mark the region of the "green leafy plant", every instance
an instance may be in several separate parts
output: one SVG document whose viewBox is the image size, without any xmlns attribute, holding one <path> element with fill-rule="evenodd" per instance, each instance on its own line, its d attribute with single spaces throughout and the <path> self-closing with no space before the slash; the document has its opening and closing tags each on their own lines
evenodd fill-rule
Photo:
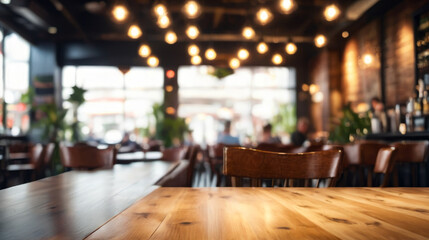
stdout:
<svg viewBox="0 0 429 240">
<path fill-rule="evenodd" d="M 185 119 L 177 117 L 167 116 L 164 111 L 164 106 L 160 104 L 153 104 L 153 113 L 155 117 L 156 123 L 156 129 L 155 138 L 163 141 L 165 147 L 172 147 L 178 143 L 182 143 L 184 139 L 184 134 L 189 130 L 187 125 Z"/>
<path fill-rule="evenodd" d="M 209 74 L 214 76 L 218 78 L 219 79 L 221 79 L 228 76 L 232 74 L 234 74 L 234 70 L 229 68 L 218 68 L 220 67 L 216 68 L 215 67 L 214 71 L 209 73 Z"/>
<path fill-rule="evenodd" d="M 340 120 L 339 124 L 333 128 L 334 129 L 330 132 L 329 139 L 331 142 L 338 143 L 342 144 L 351 142 L 355 140 L 356 138 L 360 138 L 371 132 L 371 121 L 369 116 L 369 112 L 362 115 L 360 115 L 353 111 L 351 107 L 351 103 L 348 103 L 343 109 L 343 116 Z"/>
<path fill-rule="evenodd" d="M 294 105 L 290 104 L 284 104 L 280 105 L 279 113 L 273 117 L 271 123 L 273 127 L 273 132 L 276 132 L 291 133 L 295 130 L 296 124 L 296 108 Z"/>
<path fill-rule="evenodd" d="M 71 130 L 72 133 L 71 138 L 73 142 L 77 142 L 81 140 L 81 129 L 80 124 L 77 117 L 78 113 L 78 109 L 85 101 L 84 94 L 88 91 L 84 89 L 73 85 L 72 89 L 72 93 L 67 100 L 68 101 L 73 104 L 73 121 L 70 126 Z"/>
</svg>

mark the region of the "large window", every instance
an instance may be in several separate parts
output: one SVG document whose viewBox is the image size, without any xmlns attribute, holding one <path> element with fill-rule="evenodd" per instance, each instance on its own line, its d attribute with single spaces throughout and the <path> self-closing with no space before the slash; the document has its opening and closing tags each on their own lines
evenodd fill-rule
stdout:
<svg viewBox="0 0 429 240">
<path fill-rule="evenodd" d="M 163 98 L 163 72 L 162 68 L 133 67 L 124 75 L 117 67 L 83 66 L 67 66 L 63 68 L 63 98 L 66 99 L 70 96 L 73 86 L 81 87 L 87 90 L 85 97 L 86 102 L 79 108 L 78 115 L 78 120 L 84 124 L 83 132 L 87 134 L 91 134 L 98 138 L 104 139 L 107 143 L 114 143 L 121 140 L 123 132 L 133 131 L 143 128 L 154 127 L 154 121 L 152 115 L 152 108 L 153 104 L 162 102 Z M 71 108 L 68 102 L 64 102 L 64 108 Z"/>
<path fill-rule="evenodd" d="M 213 71 L 211 66 L 191 66 L 189 67 L 180 67 L 178 71 L 179 91 L 180 102 L 179 115 L 186 118 L 193 132 L 194 141 L 203 144 L 214 144 L 222 127 L 221 120 L 232 120 L 232 134 L 239 136 L 243 144 L 257 141 L 263 125 L 269 122 L 284 108 L 295 107 L 295 69 L 283 67 L 244 67 L 236 70 L 235 73 L 222 79 L 217 78 L 208 73 Z M 294 122 L 296 118 L 294 111 L 290 117 Z M 287 133 L 278 133 L 282 136 Z"/>
</svg>

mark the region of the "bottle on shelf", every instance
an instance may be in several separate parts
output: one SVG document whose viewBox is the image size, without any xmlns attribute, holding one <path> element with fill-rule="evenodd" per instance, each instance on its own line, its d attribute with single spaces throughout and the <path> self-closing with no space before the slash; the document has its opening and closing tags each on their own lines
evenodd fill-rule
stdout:
<svg viewBox="0 0 429 240">
<path fill-rule="evenodd" d="M 413 132 L 414 129 L 413 124 L 413 116 L 415 103 L 414 102 L 414 98 L 410 97 L 408 103 L 407 103 L 405 119 L 406 129 L 407 127 L 407 132 Z"/>
</svg>

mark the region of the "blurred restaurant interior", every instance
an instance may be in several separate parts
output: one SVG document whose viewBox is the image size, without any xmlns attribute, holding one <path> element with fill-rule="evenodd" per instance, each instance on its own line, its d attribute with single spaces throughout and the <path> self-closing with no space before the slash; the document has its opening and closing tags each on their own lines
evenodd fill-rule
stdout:
<svg viewBox="0 0 429 240">
<path fill-rule="evenodd" d="M 9 239 L 156 238 L 166 239 L 285 238 L 285 229 L 292 228 L 295 238 L 378 238 L 385 234 L 394 238 L 428 238 L 429 186 L 429 165 L 427 159 L 429 134 L 429 0 L 85 0 L 0 0 L 0 190 L 0 238 Z M 284 195 L 295 205 L 288 210 L 301 214 L 315 225 L 316 236 L 309 230 L 280 226 L 271 231 L 244 220 L 245 216 L 264 216 L 264 224 L 284 220 L 274 212 L 245 213 L 244 196 L 263 205 L 270 194 Z M 232 226 L 195 229 L 193 220 L 186 220 L 185 197 L 208 209 L 209 219 L 215 215 L 209 205 L 202 205 L 194 199 L 206 199 L 208 193 L 215 206 L 227 205 L 230 212 L 238 211 L 242 218 L 234 218 L 234 222 L 244 221 L 253 232 L 238 236 Z M 318 213 L 340 226 L 336 232 L 302 205 L 316 192 L 281 193 L 269 191 L 253 199 L 249 190 L 230 190 L 241 184 L 250 187 L 331 187 L 320 200 L 331 213 Z M 151 209 L 157 201 L 169 206 L 181 205 L 160 210 L 167 217 L 152 229 L 151 211 L 142 214 L 148 225 L 139 230 L 137 226 L 146 222 L 130 217 L 135 209 Z M 371 214 L 360 211 L 352 221 L 331 205 L 348 207 L 353 200 L 353 209 L 371 205 Z M 374 215 L 391 215 L 415 223 L 410 225 Z M 394 226 L 365 235 L 374 224 Z M 361 220 L 364 227 L 349 230 L 340 225 L 355 224 Z M 176 230 L 164 221 L 180 221 Z M 379 190 L 385 187 L 400 187 L 406 190 Z M 219 219 L 228 217 L 220 207 Z M 118 227 L 125 220 L 136 224 Z M 330 165 L 330 174 L 319 173 Z M 368 201 L 354 199 L 367 194 Z M 383 201 L 389 206 L 382 210 L 382 204 L 375 201 Z M 231 196 L 233 203 L 222 203 Z M 329 218 L 322 214 L 340 215 Z M 291 163 L 296 160 L 301 163 L 296 166 Z M 398 203 L 402 210 L 393 209 Z M 33 225 L 24 229 L 19 225 Z M 163 196 L 173 196 L 170 201 Z"/>
</svg>

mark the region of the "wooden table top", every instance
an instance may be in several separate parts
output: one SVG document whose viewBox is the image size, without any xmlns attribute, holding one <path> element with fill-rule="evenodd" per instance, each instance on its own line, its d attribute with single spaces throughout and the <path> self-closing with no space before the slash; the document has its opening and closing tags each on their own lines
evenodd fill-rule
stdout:
<svg viewBox="0 0 429 240">
<path fill-rule="evenodd" d="M 69 239 L 83 239 L 107 221 L 158 187 L 154 185 L 157 181 L 176 167 L 178 163 L 157 161 L 159 162 L 148 162 L 134 163 L 127 165 L 115 165 L 113 169 L 92 171 L 72 171 L 52 177 L 6 189 L 0 191 L 0 239 L 44 239 L 48 238 Z"/>
<path fill-rule="evenodd" d="M 327 189 L 297 188 L 159 188 L 108 222 L 88 237 L 88 239 L 246 239 L 423 239 L 429 238 L 429 188 L 392 188 L 388 189 L 372 188 L 331 188 Z"/>
</svg>

